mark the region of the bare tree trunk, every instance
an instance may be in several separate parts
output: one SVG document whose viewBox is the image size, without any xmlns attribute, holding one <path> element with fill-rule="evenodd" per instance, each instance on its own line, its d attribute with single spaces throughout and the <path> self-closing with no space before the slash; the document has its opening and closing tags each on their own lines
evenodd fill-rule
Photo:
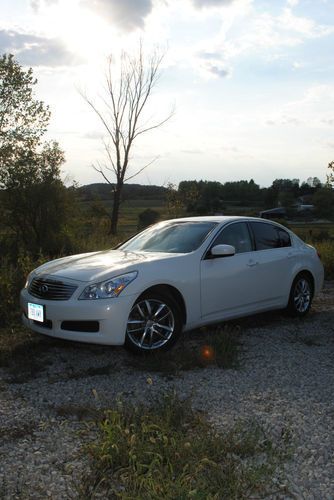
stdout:
<svg viewBox="0 0 334 500">
<path fill-rule="evenodd" d="M 136 56 L 131 56 L 127 54 L 123 54 L 118 74 L 114 75 L 115 68 L 110 57 L 106 76 L 107 92 L 106 97 L 101 97 L 99 105 L 85 95 L 81 94 L 99 118 L 110 141 L 104 143 L 107 159 L 107 164 L 94 166 L 95 170 L 101 174 L 105 181 L 112 185 L 110 175 L 116 177 L 116 186 L 114 192 L 110 234 L 116 234 L 121 200 L 121 194 L 124 183 L 136 176 L 146 168 L 152 161 L 141 167 L 137 167 L 134 172 L 127 173 L 130 162 L 130 156 L 134 143 L 138 137 L 163 125 L 172 116 L 172 112 L 164 120 L 148 123 L 143 114 L 153 90 L 159 78 L 159 68 L 163 57 L 156 51 L 145 59 L 143 51 L 141 42 Z"/>
<path fill-rule="evenodd" d="M 119 210 L 121 201 L 121 194 L 123 185 L 122 184 L 118 184 L 115 189 L 114 193 L 112 211 L 111 217 L 111 221 L 110 234 L 115 235 L 117 234 L 117 230 L 119 214 Z"/>
</svg>

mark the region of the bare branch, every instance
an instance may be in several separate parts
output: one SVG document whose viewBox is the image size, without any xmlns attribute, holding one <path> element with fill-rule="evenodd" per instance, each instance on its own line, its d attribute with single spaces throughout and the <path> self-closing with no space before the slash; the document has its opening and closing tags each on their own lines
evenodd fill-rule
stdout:
<svg viewBox="0 0 334 500">
<path fill-rule="evenodd" d="M 97 107 L 94 104 L 85 94 L 81 93 L 81 95 L 87 103 L 93 110 L 97 115 L 107 131 L 114 143 L 114 135 L 110 127 L 106 121 L 104 117 Z"/>
<path fill-rule="evenodd" d="M 159 157 L 157 156 L 148 163 L 145 165 L 132 175 L 123 180 L 126 182 L 140 174 L 140 173 L 156 161 Z"/>
<path fill-rule="evenodd" d="M 108 184 L 112 185 L 113 183 L 108 179 L 104 173 L 104 172 L 102 168 L 98 168 L 94 165 L 92 165 L 93 169 L 102 175 L 102 176 Z"/>
<path fill-rule="evenodd" d="M 148 122 L 143 121 L 143 113 L 147 106 L 153 90 L 160 77 L 159 71 L 164 55 L 156 50 L 150 57 L 145 59 L 142 42 L 140 41 L 136 57 L 126 53 L 122 53 L 119 68 L 115 66 L 113 60 L 109 56 L 105 76 L 105 95 L 99 97 L 97 104 L 83 92 L 79 93 L 98 117 L 110 138 L 110 143 L 104 142 L 104 147 L 107 159 L 107 165 L 98 164 L 93 167 L 104 179 L 108 184 L 112 184 L 108 172 L 115 176 L 116 183 L 113 200 L 112 227 L 112 232 L 116 232 L 119 208 L 121 201 L 121 194 L 124 183 L 137 176 L 158 158 L 154 159 L 129 176 L 126 176 L 128 169 L 131 165 L 130 154 L 135 140 L 141 135 L 158 128 L 167 122 L 173 116 L 174 110 L 164 119 Z"/>
<path fill-rule="evenodd" d="M 149 131 L 160 127 L 168 121 L 174 116 L 174 112 L 171 112 L 165 119 L 158 123 L 143 129 L 138 129 L 134 136 L 134 139 L 140 135 L 141 135 Z"/>
</svg>

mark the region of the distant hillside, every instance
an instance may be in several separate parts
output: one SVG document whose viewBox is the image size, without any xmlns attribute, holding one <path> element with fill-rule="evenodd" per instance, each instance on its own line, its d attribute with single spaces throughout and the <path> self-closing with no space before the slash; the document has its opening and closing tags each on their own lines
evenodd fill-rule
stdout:
<svg viewBox="0 0 334 500">
<path fill-rule="evenodd" d="M 154 199 L 164 199 L 166 195 L 167 189 L 161 186 L 134 184 L 124 184 L 122 195 L 123 200 L 147 199 L 145 200 Z M 83 200 L 88 201 L 97 199 L 106 200 L 110 200 L 112 193 L 112 185 L 105 183 L 96 183 L 92 184 L 86 185 L 77 188 Z"/>
</svg>

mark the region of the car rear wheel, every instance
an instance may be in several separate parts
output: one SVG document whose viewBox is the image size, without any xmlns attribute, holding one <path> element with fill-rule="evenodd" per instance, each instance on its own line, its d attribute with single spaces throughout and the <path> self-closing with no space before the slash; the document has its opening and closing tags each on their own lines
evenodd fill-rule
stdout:
<svg viewBox="0 0 334 500">
<path fill-rule="evenodd" d="M 289 299 L 288 310 L 292 315 L 297 316 L 302 316 L 306 315 L 309 311 L 311 306 L 313 295 L 313 284 L 311 278 L 306 274 L 302 273 L 297 276 L 294 281 L 292 285 Z"/>
<path fill-rule="evenodd" d="M 125 347 L 134 352 L 139 353 L 167 350 L 174 344 L 180 334 L 182 327 L 181 314 L 178 306 L 174 299 L 167 294 L 152 293 L 143 295 L 136 301 L 131 310 L 128 318 L 126 334 Z"/>
</svg>

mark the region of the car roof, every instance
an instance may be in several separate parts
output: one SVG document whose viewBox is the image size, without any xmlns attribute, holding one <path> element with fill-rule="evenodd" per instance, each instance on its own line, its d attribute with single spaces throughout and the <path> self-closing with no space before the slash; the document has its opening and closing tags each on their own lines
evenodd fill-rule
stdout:
<svg viewBox="0 0 334 500">
<path fill-rule="evenodd" d="M 162 222 L 212 222 L 221 223 L 241 220 L 245 220 L 267 222 L 260 218 L 255 217 L 243 216 L 222 216 L 217 215 L 215 216 L 207 216 L 185 217 L 181 218 L 169 219 Z"/>
</svg>

